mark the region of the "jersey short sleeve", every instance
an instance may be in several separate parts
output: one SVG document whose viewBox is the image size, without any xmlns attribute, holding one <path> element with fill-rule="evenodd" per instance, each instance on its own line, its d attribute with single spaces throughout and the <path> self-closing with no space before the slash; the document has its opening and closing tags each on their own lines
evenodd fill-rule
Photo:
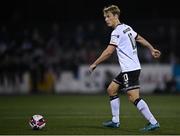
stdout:
<svg viewBox="0 0 180 136">
<path fill-rule="evenodd" d="M 111 37 L 109 45 L 110 44 L 111 45 L 118 46 L 120 40 L 120 36 L 115 30 L 111 33 Z"/>
</svg>

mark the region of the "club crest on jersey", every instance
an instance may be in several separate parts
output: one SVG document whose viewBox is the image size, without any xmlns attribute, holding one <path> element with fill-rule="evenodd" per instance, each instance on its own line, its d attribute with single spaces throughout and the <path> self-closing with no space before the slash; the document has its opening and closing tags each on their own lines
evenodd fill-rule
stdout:
<svg viewBox="0 0 180 136">
<path fill-rule="evenodd" d="M 110 36 L 114 36 L 118 38 L 119 38 L 119 35 L 112 35 Z"/>
</svg>

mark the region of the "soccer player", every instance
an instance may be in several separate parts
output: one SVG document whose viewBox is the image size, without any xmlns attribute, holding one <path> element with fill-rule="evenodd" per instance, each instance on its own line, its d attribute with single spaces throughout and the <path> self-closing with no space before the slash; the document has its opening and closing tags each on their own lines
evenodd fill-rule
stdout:
<svg viewBox="0 0 180 136">
<path fill-rule="evenodd" d="M 139 78 L 141 68 L 137 53 L 136 41 L 137 42 L 138 42 L 143 46 L 147 47 L 150 51 L 153 57 L 155 58 L 159 58 L 161 54 L 161 52 L 153 47 L 148 41 L 138 34 L 129 26 L 125 24 L 120 22 L 119 15 L 120 17 L 120 11 L 119 7 L 115 5 L 110 5 L 112 6 L 106 7 L 103 10 L 105 21 L 108 27 L 112 27 L 114 29 L 111 34 L 111 37 L 109 45 L 107 47 L 97 59 L 89 68 L 90 72 L 94 72 L 92 71 L 101 63 L 110 57 L 116 49 L 116 51 L 120 66 L 120 72 L 118 76 L 113 79 L 109 86 L 108 85 L 107 91 L 110 98 L 110 103 L 112 115 L 112 120 L 107 121 L 102 123 L 105 127 L 109 127 L 118 128 L 120 124 L 119 115 L 120 102 L 120 98 L 118 96 L 118 92 L 119 88 L 120 88 L 126 92 L 130 101 L 133 103 L 142 114 L 149 123 L 141 130 L 145 131 L 149 131 L 154 130 L 160 127 L 159 123 L 157 121 L 151 112 L 146 102 L 141 98 L 140 99 L 139 93 L 140 89 Z"/>
</svg>

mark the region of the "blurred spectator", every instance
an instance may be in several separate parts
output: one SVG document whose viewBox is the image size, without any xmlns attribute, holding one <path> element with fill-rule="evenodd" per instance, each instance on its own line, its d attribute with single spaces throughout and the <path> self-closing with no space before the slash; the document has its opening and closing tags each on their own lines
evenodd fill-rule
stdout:
<svg viewBox="0 0 180 136">
<path fill-rule="evenodd" d="M 84 64 L 89 64 L 100 54 L 102 49 L 109 41 L 108 37 L 110 30 L 108 29 L 104 30 L 104 22 L 93 21 L 89 22 L 66 22 L 50 21 L 42 25 L 38 22 L 34 22 L 31 24 L 24 24 L 24 26 L 18 25 L 16 29 L 15 26 L 10 24 L 2 25 L 0 31 L 0 54 L 1 58 L 0 69 L 0 84 L 4 84 L 7 83 L 12 85 L 18 82 L 22 82 L 22 75 L 27 71 L 31 73 L 32 85 L 32 89 L 35 93 L 37 90 L 37 82 L 41 81 L 45 78 L 49 68 L 51 68 L 53 72 L 57 74 L 58 77 L 62 70 L 68 70 L 73 72 L 75 78 L 77 78 L 78 66 Z M 158 42 L 153 44 L 156 45 L 162 50 L 162 57 L 159 63 L 169 63 L 174 64 L 178 63 L 178 55 L 177 50 L 175 50 L 178 45 L 178 36 L 179 32 L 176 28 L 180 26 L 177 22 L 176 24 L 169 22 L 169 24 L 161 24 L 157 21 L 151 22 L 148 29 L 144 24 L 149 24 L 149 21 L 143 22 L 136 22 L 136 31 L 149 32 L 148 35 L 152 35 L 153 38 Z M 142 63 L 154 63 L 149 52 L 144 51 L 142 48 L 138 48 L 139 56 Z M 113 64 L 117 63 L 116 58 L 112 57 L 105 63 Z M 20 16 L 18 16 L 18 22 L 22 21 Z M 170 36 L 166 36 L 168 32 Z"/>
</svg>

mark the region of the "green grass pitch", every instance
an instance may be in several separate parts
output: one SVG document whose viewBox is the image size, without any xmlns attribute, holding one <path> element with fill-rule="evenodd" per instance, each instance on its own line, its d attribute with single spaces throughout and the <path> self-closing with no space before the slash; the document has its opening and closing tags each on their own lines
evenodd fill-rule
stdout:
<svg viewBox="0 0 180 136">
<path fill-rule="evenodd" d="M 72 95 L 35 95 L 13 96 L 0 96 L 0 134 L 17 135 L 58 135 L 125 135 L 139 135 L 143 134 L 154 135 L 165 135 L 180 134 L 180 95 L 149 95 L 143 96 L 150 108 L 153 113 L 160 123 L 161 127 L 157 130 L 152 132 L 143 133 L 138 130 L 143 127 L 147 123 L 140 113 L 138 111 L 135 106 L 128 101 L 126 95 L 120 95 L 121 101 L 121 108 L 120 114 L 121 124 L 120 128 L 116 129 L 110 128 L 105 128 L 102 126 L 102 122 L 111 119 L 111 114 L 109 102 L 109 99 L 107 95 Z M 42 114 L 45 118 L 47 120 L 47 124 L 43 130 L 32 130 L 29 125 L 28 121 L 33 114 Z"/>
</svg>

